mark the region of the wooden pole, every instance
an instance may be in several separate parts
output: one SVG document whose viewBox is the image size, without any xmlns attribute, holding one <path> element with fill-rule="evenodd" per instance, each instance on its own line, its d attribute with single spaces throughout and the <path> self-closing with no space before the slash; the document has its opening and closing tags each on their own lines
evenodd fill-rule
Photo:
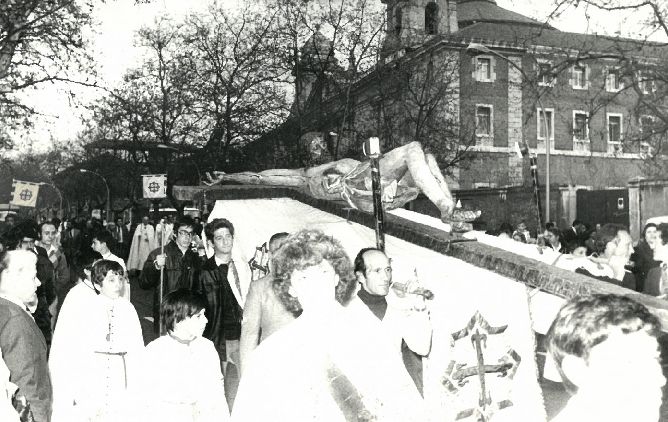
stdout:
<svg viewBox="0 0 668 422">
<path fill-rule="evenodd" d="M 160 271 L 159 296 L 159 306 L 160 308 L 163 300 L 164 290 L 164 269 L 166 265 L 166 258 L 163 266 L 161 266 Z M 164 242 L 165 226 L 164 221 L 160 223 L 161 225 L 161 255 L 164 255 Z M 164 334 L 164 323 L 160 311 L 158 315 L 159 321 L 159 334 L 160 336 Z"/>
<path fill-rule="evenodd" d="M 374 213 L 376 240 L 376 245 L 379 250 L 384 251 L 385 246 L 384 233 L 384 213 L 382 205 L 381 178 L 379 164 L 380 153 L 379 138 L 372 137 L 366 141 L 363 148 L 365 155 L 369 156 L 372 182 L 373 206 Z"/>
</svg>

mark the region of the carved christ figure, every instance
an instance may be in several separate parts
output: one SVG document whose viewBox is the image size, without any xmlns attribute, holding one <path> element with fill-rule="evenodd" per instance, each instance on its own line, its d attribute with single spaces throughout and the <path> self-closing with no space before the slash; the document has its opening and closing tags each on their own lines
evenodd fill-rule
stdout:
<svg viewBox="0 0 668 422">
<path fill-rule="evenodd" d="M 216 171 L 213 176 L 209 175 L 210 185 L 228 181 L 254 185 L 266 185 L 300 187 L 304 188 L 313 196 L 320 199 L 336 200 L 345 199 L 351 207 L 373 213 L 373 201 L 370 163 L 346 158 L 310 168 L 288 169 L 271 169 L 259 172 L 242 172 L 230 174 Z M 455 205 L 450 191 L 433 155 L 424 152 L 419 142 L 412 142 L 383 154 L 379 160 L 383 206 L 387 209 L 399 208 L 416 197 L 421 191 L 439 208 L 443 222 L 453 222 L 472 221 L 480 215 L 480 211 L 471 211 L 455 210 Z"/>
</svg>

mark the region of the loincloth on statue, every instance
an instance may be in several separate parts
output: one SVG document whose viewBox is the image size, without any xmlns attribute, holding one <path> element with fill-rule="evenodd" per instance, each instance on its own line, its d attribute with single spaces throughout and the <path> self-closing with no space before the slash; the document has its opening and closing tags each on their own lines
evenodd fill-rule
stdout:
<svg viewBox="0 0 668 422">
<path fill-rule="evenodd" d="M 351 208 L 357 209 L 368 212 L 373 212 L 373 191 L 367 188 L 364 173 L 371 167 L 367 161 L 358 165 L 346 174 L 330 174 L 311 178 L 308 185 L 310 193 L 315 197 L 321 199 L 337 200 L 344 199 Z M 389 181 L 381 179 L 381 200 L 384 209 L 390 210 L 401 207 L 416 198 L 421 191 L 416 187 L 401 185 L 395 180 Z"/>
</svg>

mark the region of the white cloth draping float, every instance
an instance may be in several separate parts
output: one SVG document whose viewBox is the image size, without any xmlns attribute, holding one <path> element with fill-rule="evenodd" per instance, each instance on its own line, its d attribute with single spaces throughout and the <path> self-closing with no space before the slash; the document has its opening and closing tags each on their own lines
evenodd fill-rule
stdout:
<svg viewBox="0 0 668 422">
<path fill-rule="evenodd" d="M 393 259 L 394 281 L 408 280 L 416 270 L 421 283 L 435 293 L 435 299 L 428 303 L 434 330 L 431 353 L 425 361 L 424 380 L 424 394 L 427 411 L 433 421 L 476 420 L 479 412 L 488 412 L 486 420 L 499 421 L 546 421 L 542 395 L 538 382 L 535 349 L 529 300 L 530 293 L 525 285 L 492 272 L 391 236 L 386 236 L 386 253 Z M 374 230 L 288 198 L 218 200 L 209 218 L 227 218 L 235 225 L 235 248 L 249 256 L 274 233 L 283 231 L 292 232 L 305 228 L 320 229 L 338 239 L 346 249 L 352 259 L 361 248 L 375 245 Z M 485 388 L 484 397 L 481 396 L 481 372 L 484 373 Z M 482 361 L 477 358 L 476 347 L 482 351 Z M 480 407 L 481 400 L 488 403 Z"/>
</svg>

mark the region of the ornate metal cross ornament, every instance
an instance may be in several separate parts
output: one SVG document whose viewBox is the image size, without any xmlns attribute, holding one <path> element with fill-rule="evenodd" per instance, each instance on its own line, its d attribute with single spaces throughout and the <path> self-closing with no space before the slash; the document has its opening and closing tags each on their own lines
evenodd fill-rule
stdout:
<svg viewBox="0 0 668 422">
<path fill-rule="evenodd" d="M 511 347 L 493 364 L 486 364 L 485 359 L 492 359 L 487 352 L 487 344 L 488 336 L 503 334 L 508 326 L 492 327 L 485 319 L 480 312 L 477 311 L 464 328 L 452 334 L 453 344 L 463 339 L 467 339 L 471 342 L 472 350 L 475 354 L 475 365 L 468 366 L 452 360 L 449 364 L 444 378 L 443 383 L 450 392 L 456 395 L 471 381 L 471 377 L 477 377 L 479 386 L 478 402 L 471 408 L 460 411 L 457 415 L 457 420 L 473 417 L 476 422 L 488 422 L 497 411 L 513 405 L 511 399 L 506 399 L 494 402 L 488 382 L 490 375 L 494 375 L 498 378 L 506 378 L 510 383 L 520 365 L 521 357 Z"/>
<path fill-rule="evenodd" d="M 24 201 L 29 201 L 32 197 L 33 194 L 32 194 L 31 190 L 27 189 L 25 189 L 21 191 L 19 195 L 20 199 Z"/>
<path fill-rule="evenodd" d="M 161 187 L 160 184 L 154 181 L 153 181 L 148 184 L 148 189 L 150 192 L 155 193 L 159 191 Z"/>
</svg>

